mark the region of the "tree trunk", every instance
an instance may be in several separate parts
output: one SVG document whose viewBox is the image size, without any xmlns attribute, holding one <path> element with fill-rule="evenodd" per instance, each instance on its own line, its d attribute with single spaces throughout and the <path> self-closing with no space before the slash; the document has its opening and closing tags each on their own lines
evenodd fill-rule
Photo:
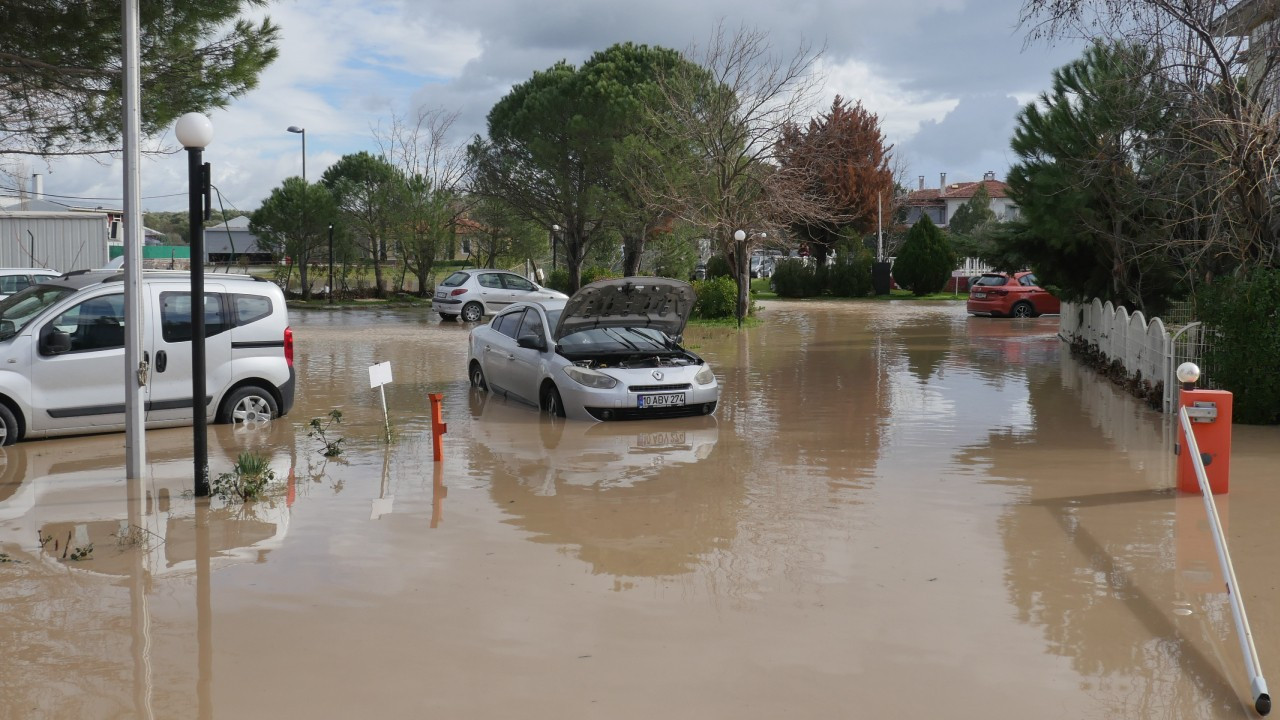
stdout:
<svg viewBox="0 0 1280 720">
<path fill-rule="evenodd" d="M 299 265 L 300 288 L 302 299 L 306 301 L 311 299 L 311 290 L 308 271 L 308 261 L 304 259 Z"/>
<path fill-rule="evenodd" d="M 639 271 L 639 267 L 642 254 L 642 250 L 634 247 L 628 244 L 624 250 L 623 269 L 623 275 L 628 277 L 636 275 Z"/>
<path fill-rule="evenodd" d="M 380 299 L 384 297 L 383 282 L 383 268 L 376 250 L 373 257 L 373 264 L 375 279 L 375 283 L 374 296 Z"/>
<path fill-rule="evenodd" d="M 418 296 L 422 298 L 427 298 L 432 296 L 434 288 L 429 285 L 432 267 L 431 265 L 424 263 L 419 265 L 416 275 L 419 287 L 418 292 Z"/>
</svg>

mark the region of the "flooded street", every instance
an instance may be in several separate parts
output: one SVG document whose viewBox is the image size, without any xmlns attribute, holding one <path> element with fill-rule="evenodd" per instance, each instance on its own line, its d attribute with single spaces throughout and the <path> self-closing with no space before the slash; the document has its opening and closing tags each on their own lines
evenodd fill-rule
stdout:
<svg viewBox="0 0 1280 720">
<path fill-rule="evenodd" d="M 122 435 L 38 441 L 5 448 L 0 463 L 0 715 L 1 719 L 184 718 L 803 718 L 935 716 L 949 718 L 1238 718 L 1252 716 L 1248 684 L 1200 498 L 1175 493 L 1173 438 L 1162 417 L 1069 358 L 1052 316 L 1027 321 L 968 318 L 963 303 L 767 302 L 761 326 L 745 331 L 690 328 L 685 343 L 713 364 L 723 391 L 714 417 L 605 424 L 551 422 L 531 408 L 469 389 L 465 374 L 467 325 L 440 322 L 425 310 L 294 312 L 299 397 L 291 414 L 263 429 L 210 428 L 210 474 L 228 473 L 238 451 L 254 449 L 269 456 L 279 481 L 271 500 L 248 505 L 193 501 L 190 428 L 150 431 L 145 496 L 128 501 Z M 1230 493 L 1218 500 L 1263 668 L 1280 684 L 1280 607 L 1274 534 L 1280 428 L 1236 427 Z M 337 408 L 344 416 L 327 434 L 345 438 L 341 458 L 325 460 L 307 424 Z M 428 393 L 444 394 L 444 462 L 433 464 Z M 382 408 L 367 367 L 388 360 L 394 373 L 385 393 L 394 441 L 384 442 Z"/>
</svg>

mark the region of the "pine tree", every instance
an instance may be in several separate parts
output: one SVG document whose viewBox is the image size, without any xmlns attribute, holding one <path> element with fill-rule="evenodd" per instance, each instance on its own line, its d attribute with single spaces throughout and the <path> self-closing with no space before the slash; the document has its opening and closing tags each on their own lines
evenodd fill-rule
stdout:
<svg viewBox="0 0 1280 720">
<path fill-rule="evenodd" d="M 90 154 L 119 150 L 122 119 L 122 14 L 120 2 L 87 2 L 83 0 L 0 0 L 0 26 L 3 40 L 0 58 L 0 153 L 47 155 Z M 277 57 L 278 28 L 267 19 L 255 24 L 239 16 L 248 7 L 265 5 L 267 0 L 202 0 L 198 2 L 140 2 L 140 72 L 142 133 L 149 137 L 170 127 L 182 113 L 218 108 L 255 86 L 259 73 Z"/>
<path fill-rule="evenodd" d="M 922 217 L 911 229 L 893 265 L 893 276 L 898 285 L 911 290 L 916 297 L 939 291 L 945 286 L 956 263 L 955 255 L 943 233 L 926 215 Z"/>
</svg>

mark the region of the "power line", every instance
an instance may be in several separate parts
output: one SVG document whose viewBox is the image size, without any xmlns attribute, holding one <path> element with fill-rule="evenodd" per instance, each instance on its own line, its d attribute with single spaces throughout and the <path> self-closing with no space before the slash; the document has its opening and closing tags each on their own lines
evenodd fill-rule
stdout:
<svg viewBox="0 0 1280 720">
<path fill-rule="evenodd" d="M 113 197 L 101 197 L 62 195 L 50 193 L 41 193 L 42 197 L 49 198 L 58 198 L 68 200 L 79 200 L 110 201 L 123 202 L 123 198 Z M 161 195 L 145 196 L 139 199 L 157 199 L 186 196 L 184 192 Z M 3 185 L 0 185 L 0 190 L 21 194 L 24 190 Z"/>
</svg>

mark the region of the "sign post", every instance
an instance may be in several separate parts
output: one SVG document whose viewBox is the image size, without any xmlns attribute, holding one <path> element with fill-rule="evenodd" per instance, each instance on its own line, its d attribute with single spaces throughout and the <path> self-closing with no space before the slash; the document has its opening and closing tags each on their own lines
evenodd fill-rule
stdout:
<svg viewBox="0 0 1280 720">
<path fill-rule="evenodd" d="M 389 421 L 389 415 L 387 409 L 384 386 L 392 381 L 392 372 L 390 362 L 382 362 L 369 367 L 370 383 L 370 388 L 376 388 L 379 390 L 384 414 L 384 421 L 386 432 L 386 437 L 389 444 L 391 437 L 391 431 Z"/>
</svg>

